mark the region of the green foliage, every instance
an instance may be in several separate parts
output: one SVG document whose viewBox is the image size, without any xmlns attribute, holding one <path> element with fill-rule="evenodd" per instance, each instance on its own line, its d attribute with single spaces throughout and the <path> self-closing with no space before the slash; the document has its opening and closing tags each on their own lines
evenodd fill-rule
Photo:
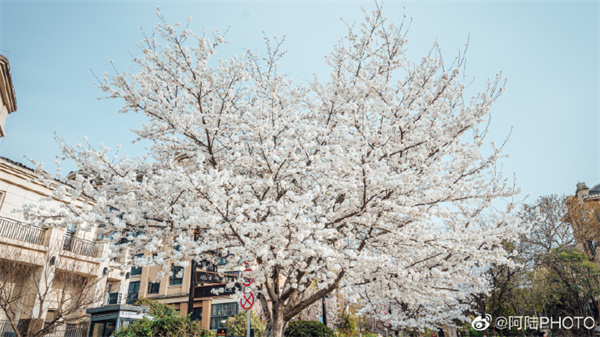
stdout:
<svg viewBox="0 0 600 337">
<path fill-rule="evenodd" d="M 289 323 L 284 333 L 284 337 L 335 337 L 334 332 L 323 324 L 319 322 L 315 321 L 308 321 L 296 320 Z"/>
<path fill-rule="evenodd" d="M 341 321 L 337 326 L 338 329 L 342 331 L 356 331 L 357 329 L 357 322 L 355 317 L 351 315 L 341 315 Z"/>
<path fill-rule="evenodd" d="M 135 305 L 142 305 L 150 307 L 149 315 L 153 317 L 165 317 L 170 316 L 179 315 L 173 306 L 163 303 L 151 299 L 145 298 L 141 298 L 136 301 Z"/>
<path fill-rule="evenodd" d="M 136 304 L 149 306 L 151 319 L 145 317 L 115 332 L 113 336 L 118 337 L 136 337 L 140 336 L 157 337 L 212 337 L 211 332 L 201 328 L 197 322 L 192 322 L 189 317 L 183 317 L 170 305 L 147 299 L 139 299 Z"/>
<path fill-rule="evenodd" d="M 227 331 L 227 335 L 240 336 L 245 336 L 247 327 L 247 311 L 240 311 L 236 316 L 228 318 L 225 324 Z M 262 337 L 265 330 L 265 326 L 258 316 L 251 312 L 251 323 L 252 327 L 255 331 L 255 337 Z"/>
<path fill-rule="evenodd" d="M 547 268 L 543 276 L 539 279 L 541 286 L 549 293 L 544 306 L 545 311 L 557 316 L 578 314 L 585 316 L 586 314 L 585 310 L 586 303 L 600 295 L 600 271 L 597 265 L 588 259 L 586 254 L 575 250 L 561 247 L 553 250 L 543 258 L 543 263 Z"/>
</svg>

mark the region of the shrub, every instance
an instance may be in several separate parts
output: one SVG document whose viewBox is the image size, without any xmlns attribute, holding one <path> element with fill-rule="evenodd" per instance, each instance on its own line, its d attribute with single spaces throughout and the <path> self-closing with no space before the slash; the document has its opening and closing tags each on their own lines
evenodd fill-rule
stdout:
<svg viewBox="0 0 600 337">
<path fill-rule="evenodd" d="M 284 337 L 335 337 L 334 332 L 323 324 L 319 322 L 315 321 L 308 321 L 296 320 L 289 323 L 284 333 Z"/>
<path fill-rule="evenodd" d="M 198 323 L 192 322 L 189 316 L 183 317 L 170 305 L 147 299 L 140 299 L 135 303 L 139 305 L 146 305 L 150 307 L 149 315 L 153 317 L 150 319 L 145 317 L 121 329 L 114 333 L 113 337 L 136 337 L 140 336 L 157 337 L 211 337 L 212 335 L 209 331 L 202 329 Z"/>
<path fill-rule="evenodd" d="M 227 331 L 227 335 L 236 336 L 246 336 L 247 328 L 247 311 L 240 311 L 236 316 L 228 318 L 225 324 Z M 251 323 L 252 327 L 255 331 L 255 337 L 262 337 L 265 330 L 265 326 L 261 320 L 251 311 Z"/>
</svg>

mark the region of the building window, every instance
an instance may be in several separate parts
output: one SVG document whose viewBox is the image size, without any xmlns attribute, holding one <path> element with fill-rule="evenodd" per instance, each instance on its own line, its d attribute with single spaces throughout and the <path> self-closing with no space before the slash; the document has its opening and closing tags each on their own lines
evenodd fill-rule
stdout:
<svg viewBox="0 0 600 337">
<path fill-rule="evenodd" d="M 127 297 L 127 304 L 132 304 L 138 299 L 138 295 L 140 286 L 140 281 L 135 281 L 137 282 L 130 282 L 129 285 Z"/>
<path fill-rule="evenodd" d="M 191 318 L 191 321 L 202 321 L 202 309 L 201 307 L 199 308 L 193 308 L 190 318 Z"/>
<path fill-rule="evenodd" d="M 7 191 L 0 191 L 0 209 L 2 209 L 3 202 L 5 198 L 6 192 Z"/>
<path fill-rule="evenodd" d="M 160 282 L 155 283 L 153 282 L 149 282 L 148 289 L 148 294 L 158 294 L 159 292 L 160 286 Z"/>
<path fill-rule="evenodd" d="M 238 312 L 238 307 L 237 302 L 233 302 L 229 303 L 213 304 L 211 310 L 211 314 L 210 329 L 216 329 L 221 327 L 221 322 L 225 320 L 229 317 L 235 316 Z"/>
<path fill-rule="evenodd" d="M 170 285 L 174 286 L 175 285 L 182 285 L 183 277 L 183 267 L 179 266 L 174 266 L 174 264 L 171 268 L 170 283 Z"/>
<path fill-rule="evenodd" d="M 133 267 L 132 265 L 131 272 L 131 276 L 137 275 L 141 275 L 142 271 L 142 267 Z M 143 257 L 143 254 L 136 254 L 134 260 L 135 262 L 135 258 Z"/>
</svg>

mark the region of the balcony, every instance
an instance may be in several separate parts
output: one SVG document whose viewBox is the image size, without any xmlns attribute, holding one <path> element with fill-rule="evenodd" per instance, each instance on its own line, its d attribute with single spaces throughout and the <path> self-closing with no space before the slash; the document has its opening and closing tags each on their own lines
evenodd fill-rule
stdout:
<svg viewBox="0 0 600 337">
<path fill-rule="evenodd" d="M 40 227 L 30 225 L 25 223 L 10 219 L 2 217 L 0 217 L 0 236 L 29 243 L 47 246 L 47 244 L 44 239 L 45 237 L 45 230 Z"/>
<path fill-rule="evenodd" d="M 62 250 L 71 252 L 77 254 L 92 257 L 100 257 L 101 253 L 101 246 L 97 245 L 95 242 L 75 237 L 72 232 L 67 232 L 64 237 L 63 246 Z"/>
</svg>

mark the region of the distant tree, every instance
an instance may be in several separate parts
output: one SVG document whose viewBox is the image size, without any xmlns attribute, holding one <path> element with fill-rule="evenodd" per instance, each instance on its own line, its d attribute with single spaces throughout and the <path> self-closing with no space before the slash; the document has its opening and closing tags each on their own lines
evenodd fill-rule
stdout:
<svg viewBox="0 0 600 337">
<path fill-rule="evenodd" d="M 596 249 L 598 244 L 600 244 L 600 201 L 594 200 L 580 200 L 575 196 L 571 196 L 566 199 L 567 211 L 565 219 L 572 227 L 575 238 L 589 258 L 592 260 L 596 260 Z"/>
<path fill-rule="evenodd" d="M 540 196 L 533 204 L 524 204 L 523 219 L 531 225 L 531 230 L 520 242 L 523 262 L 531 269 L 538 258 L 549 253 L 553 248 L 573 246 L 576 242 L 572 225 L 568 220 L 568 205 L 570 198 L 564 196 L 554 195 Z"/>
<path fill-rule="evenodd" d="M 548 268 L 543 281 L 546 283 L 545 287 L 549 294 L 548 302 L 544 303 L 544 314 L 549 317 L 556 317 L 577 316 L 584 317 L 591 316 L 597 319 L 597 298 L 600 294 L 600 270 L 598 266 L 587 257 L 587 255 L 572 248 L 561 248 L 553 249 L 543 260 L 543 265 Z M 582 328 L 579 330 L 579 334 L 592 335 L 593 330 Z"/>
</svg>

